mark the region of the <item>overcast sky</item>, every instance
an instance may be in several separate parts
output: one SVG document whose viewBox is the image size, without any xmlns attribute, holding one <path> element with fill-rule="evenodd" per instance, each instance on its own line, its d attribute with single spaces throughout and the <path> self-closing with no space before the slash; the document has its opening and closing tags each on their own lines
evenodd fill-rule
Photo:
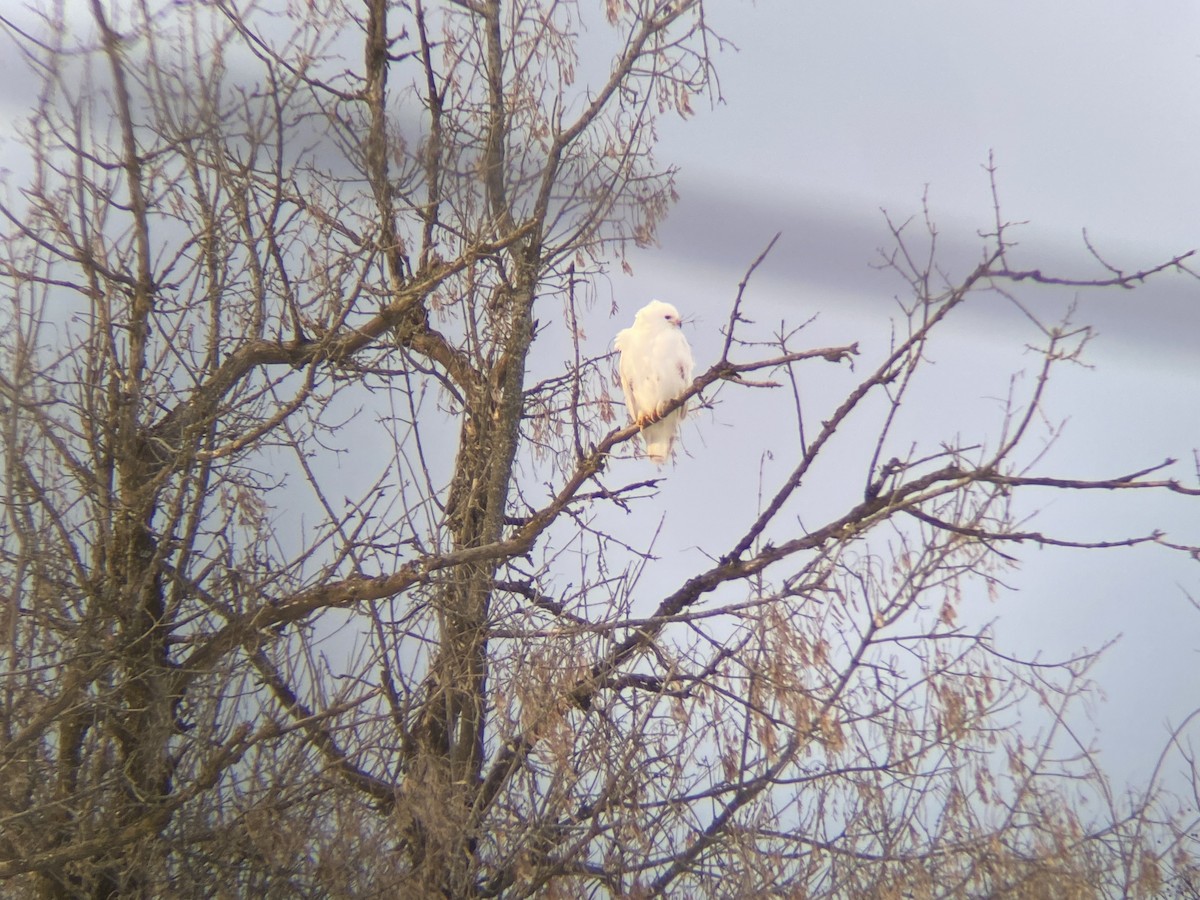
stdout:
<svg viewBox="0 0 1200 900">
<path fill-rule="evenodd" d="M 869 265 L 890 242 L 880 207 L 900 220 L 918 212 L 925 185 L 947 263 L 964 267 L 976 261 L 993 212 L 984 164 L 993 151 L 1005 219 L 1030 222 L 1019 231 L 1021 261 L 1072 276 L 1098 275 L 1081 240 L 1083 228 L 1098 251 L 1125 269 L 1136 270 L 1200 245 L 1200 4 L 1193 2 L 955 2 L 827 3 L 764 1 L 710 5 L 711 24 L 740 49 L 719 57 L 723 103 L 685 123 L 666 123 L 659 157 L 681 166 L 680 202 L 661 232 L 661 246 L 633 256 L 634 277 L 612 276 L 611 290 L 625 317 L 653 295 L 673 302 L 688 316 L 699 369 L 717 353 L 717 331 L 744 270 L 778 230 L 784 236 L 751 285 L 751 315 L 767 320 L 819 318 L 812 330 L 815 345 L 862 340 L 868 362 L 880 347 L 902 283 Z M 1095 710 L 1104 760 L 1119 778 L 1138 778 L 1163 744 L 1167 726 L 1200 705 L 1200 616 L 1184 593 L 1200 598 L 1198 569 L 1151 550 L 1110 554 L 1028 552 L 1013 593 L 977 614 L 997 620 L 997 635 L 1015 649 L 1060 656 L 1122 636 L 1096 674 L 1107 701 Z M 1192 452 L 1200 443 L 1200 282 L 1176 275 L 1138 291 L 1081 295 L 1079 316 L 1101 332 L 1088 353 L 1095 368 L 1066 372 L 1048 400 L 1051 414 L 1070 423 L 1045 463 L 1044 473 L 1110 477 L 1176 456 L 1179 478 L 1193 473 Z M 922 408 L 932 432 L 969 431 L 1019 357 L 1019 330 L 1008 309 L 981 304 L 956 321 L 934 353 L 951 392 L 934 390 Z M 1040 522 L 1072 537 L 1093 538 L 1160 526 L 1194 542 L 1200 540 L 1196 503 L 1114 504 L 1104 497 L 1053 502 Z M 704 485 L 735 467 L 757 467 L 759 460 L 737 455 L 745 416 L 729 406 L 684 428 L 690 458 L 679 459 L 664 497 L 686 510 Z M 681 525 L 677 546 L 689 546 Z"/>
<path fill-rule="evenodd" d="M 664 121 L 658 158 L 680 166 L 680 202 L 660 233 L 660 246 L 633 255 L 633 277 L 615 273 L 597 288 L 605 311 L 609 292 L 621 308 L 619 319 L 596 323 L 590 337 L 598 354 L 644 302 L 654 296 L 674 302 L 686 316 L 699 370 L 713 360 L 730 301 L 746 268 L 777 231 L 784 235 L 752 284 L 747 312 L 764 323 L 818 317 L 809 332 L 813 346 L 860 341 L 869 367 L 885 344 L 899 281 L 869 266 L 889 241 L 880 207 L 900 221 L 918 211 L 926 186 L 947 266 L 961 270 L 979 257 L 978 231 L 991 226 L 991 198 L 983 165 L 993 152 L 1006 219 L 1022 221 L 1020 260 L 1076 277 L 1094 274 L 1080 237 L 1084 227 L 1100 252 L 1132 270 L 1200 245 L 1200 4 L 1192 0 L 1055 0 L 841 3 L 766 0 L 727 2 L 709 6 L 711 25 L 737 47 L 717 59 L 724 102 L 686 122 Z M 1032 553 L 1001 602 L 976 611 L 1013 650 L 1059 657 L 1123 634 L 1097 674 L 1108 701 L 1095 710 L 1105 760 L 1119 777 L 1136 778 L 1164 742 L 1167 721 L 1178 721 L 1200 703 L 1200 613 L 1188 606 L 1186 592 L 1200 599 L 1198 569 L 1146 550 L 1110 554 Z M 1048 401 L 1049 412 L 1070 426 L 1044 463 L 1046 474 L 1109 477 L 1177 456 L 1185 478 L 1200 430 L 1200 282 L 1174 276 L 1135 292 L 1083 295 L 1080 316 L 1101 331 L 1089 357 L 1097 368 L 1066 371 Z M 686 451 L 669 470 L 661 502 L 643 513 L 663 523 L 661 584 L 668 588 L 719 541 L 719 528 L 737 529 L 753 511 L 753 489 L 773 398 L 730 391 L 714 413 L 690 417 L 682 435 Z M 1010 373 L 1028 362 L 1011 308 L 981 303 L 951 323 L 934 352 L 938 377 L 920 408 L 932 436 L 989 427 Z M 1086 540 L 1166 527 L 1185 540 L 1200 542 L 1195 503 L 1113 504 L 1103 497 L 1052 503 L 1040 524 Z M 856 374 L 824 365 L 803 386 L 814 417 L 853 383 Z M 0 53 L 3 111 L 25 106 L 28 80 Z M 2 143 L 0 167 L 19 168 L 11 143 Z M 627 460 L 620 474 L 631 476 L 645 461 Z M 791 468 L 777 459 L 767 475 Z M 742 490 L 712 491 L 735 480 Z"/>
</svg>

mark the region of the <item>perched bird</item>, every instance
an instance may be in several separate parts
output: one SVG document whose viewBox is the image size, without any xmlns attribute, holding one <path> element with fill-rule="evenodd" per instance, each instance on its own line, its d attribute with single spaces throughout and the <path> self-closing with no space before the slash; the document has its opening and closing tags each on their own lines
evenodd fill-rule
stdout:
<svg viewBox="0 0 1200 900">
<path fill-rule="evenodd" d="M 691 349 L 682 331 L 680 315 L 674 306 L 658 300 L 653 300 L 637 312 L 633 325 L 617 333 L 614 344 L 620 353 L 619 374 L 627 408 L 632 420 L 643 427 L 641 436 L 649 459 L 661 465 L 669 455 L 679 423 L 686 413 L 686 403 L 657 422 L 646 424 L 650 418 L 659 414 L 666 404 L 682 395 L 692 382 L 693 365 Z"/>
</svg>

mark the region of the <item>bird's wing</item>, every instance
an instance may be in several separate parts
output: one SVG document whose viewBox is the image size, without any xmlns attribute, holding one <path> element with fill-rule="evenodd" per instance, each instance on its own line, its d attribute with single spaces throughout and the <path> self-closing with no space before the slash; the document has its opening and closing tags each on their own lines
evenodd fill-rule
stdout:
<svg viewBox="0 0 1200 900">
<path fill-rule="evenodd" d="M 643 413 L 643 406 L 638 395 L 637 386 L 640 380 L 639 366 L 637 358 L 639 342 L 633 328 L 628 328 L 618 333 L 613 345 L 620 351 L 618 371 L 628 413 L 632 420 L 637 420 Z"/>
</svg>

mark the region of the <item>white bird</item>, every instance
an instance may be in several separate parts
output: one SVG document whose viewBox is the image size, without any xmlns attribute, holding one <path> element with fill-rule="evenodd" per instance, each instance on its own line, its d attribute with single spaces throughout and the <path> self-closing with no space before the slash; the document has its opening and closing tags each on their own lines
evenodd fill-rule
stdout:
<svg viewBox="0 0 1200 900">
<path fill-rule="evenodd" d="M 661 465 L 670 452 L 680 420 L 686 415 L 686 403 L 658 421 L 647 425 L 647 420 L 659 414 L 666 404 L 682 395 L 691 384 L 694 363 L 690 346 L 682 332 L 680 315 L 673 305 L 657 300 L 653 300 L 636 313 L 633 325 L 617 333 L 614 344 L 620 355 L 618 370 L 627 408 L 631 419 L 643 427 L 641 435 L 649 459 Z"/>
</svg>

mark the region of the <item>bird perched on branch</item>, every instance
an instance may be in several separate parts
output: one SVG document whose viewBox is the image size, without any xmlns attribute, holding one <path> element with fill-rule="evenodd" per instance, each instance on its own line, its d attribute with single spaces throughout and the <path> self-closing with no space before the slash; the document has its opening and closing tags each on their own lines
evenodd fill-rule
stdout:
<svg viewBox="0 0 1200 900">
<path fill-rule="evenodd" d="M 679 423 L 686 413 L 686 403 L 657 421 L 651 422 L 669 402 L 681 396 L 691 384 L 693 369 L 691 348 L 681 330 L 681 318 L 675 306 L 658 300 L 653 300 L 637 312 L 633 325 L 617 333 L 614 344 L 620 353 L 619 370 L 621 384 L 630 418 L 640 426 L 647 456 L 660 466 L 669 455 Z"/>
</svg>

